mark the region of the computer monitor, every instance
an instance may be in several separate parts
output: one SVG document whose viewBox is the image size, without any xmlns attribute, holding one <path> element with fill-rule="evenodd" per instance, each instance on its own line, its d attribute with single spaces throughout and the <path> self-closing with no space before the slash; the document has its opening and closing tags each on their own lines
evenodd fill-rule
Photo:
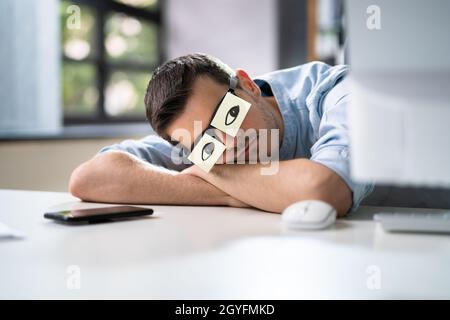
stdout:
<svg viewBox="0 0 450 320">
<path fill-rule="evenodd" d="M 352 97 L 348 113 L 351 139 L 351 168 L 354 179 L 358 181 L 371 181 L 384 184 L 450 187 L 450 1 L 446 0 L 425 1 L 421 0 L 347 0 L 345 5 L 349 45 L 347 52 L 351 69 L 350 73 Z"/>
</svg>

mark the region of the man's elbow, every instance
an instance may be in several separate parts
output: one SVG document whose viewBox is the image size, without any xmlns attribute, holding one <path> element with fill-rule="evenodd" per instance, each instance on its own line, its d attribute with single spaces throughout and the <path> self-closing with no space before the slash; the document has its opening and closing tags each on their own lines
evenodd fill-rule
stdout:
<svg viewBox="0 0 450 320">
<path fill-rule="evenodd" d="M 87 167 L 89 162 L 86 162 L 77 167 L 72 173 L 70 177 L 69 182 L 68 188 L 70 193 L 74 196 L 83 200 L 88 201 L 90 197 L 89 186 L 89 180 Z"/>
<path fill-rule="evenodd" d="M 109 167 L 109 163 L 117 155 L 109 154 L 102 154 L 91 159 L 78 166 L 72 173 L 70 178 L 68 187 L 69 191 L 72 195 L 85 201 L 97 201 L 95 194 L 100 181 L 105 174 L 105 170 Z"/>
<path fill-rule="evenodd" d="M 115 151 L 113 152 L 107 152 L 96 156 L 90 160 L 82 164 L 73 171 L 70 178 L 68 189 L 71 194 L 85 201 L 106 202 L 118 199 L 113 196 L 126 192 L 127 185 L 123 178 L 123 173 L 128 174 L 129 169 L 135 164 L 135 160 L 130 157 L 130 155 L 124 152 Z"/>
<path fill-rule="evenodd" d="M 347 184 L 339 175 L 334 172 L 330 171 L 323 179 L 319 179 L 318 183 L 314 186 L 315 190 L 314 191 L 317 195 L 317 199 L 326 202 L 336 209 L 338 217 L 344 217 L 348 212 L 351 207 L 352 203 L 352 192 Z"/>
<path fill-rule="evenodd" d="M 345 216 L 351 207 L 352 201 L 352 192 L 344 180 L 336 173 L 330 169 L 322 165 L 314 163 L 314 166 L 302 174 L 303 178 L 301 182 L 301 185 L 296 188 L 289 188 L 289 195 L 285 200 L 289 200 L 283 204 L 281 210 L 294 202 L 306 200 L 320 200 L 326 202 L 336 209 L 338 217 L 342 217 Z"/>
</svg>

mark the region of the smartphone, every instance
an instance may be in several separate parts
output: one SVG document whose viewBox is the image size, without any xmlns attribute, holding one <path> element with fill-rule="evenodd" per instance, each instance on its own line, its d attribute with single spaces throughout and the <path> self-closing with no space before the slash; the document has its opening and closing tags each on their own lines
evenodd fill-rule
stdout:
<svg viewBox="0 0 450 320">
<path fill-rule="evenodd" d="M 113 207 L 109 207 L 85 209 L 79 209 L 44 213 L 44 218 L 55 220 L 60 222 L 71 223 L 84 223 L 104 222 L 122 219 L 126 218 L 144 216 L 153 214 L 153 209 L 131 206 L 117 206 Z"/>
</svg>

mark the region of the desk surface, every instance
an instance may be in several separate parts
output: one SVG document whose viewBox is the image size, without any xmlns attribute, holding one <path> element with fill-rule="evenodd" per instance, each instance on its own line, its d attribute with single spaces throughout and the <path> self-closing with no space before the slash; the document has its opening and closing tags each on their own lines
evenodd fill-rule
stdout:
<svg viewBox="0 0 450 320">
<path fill-rule="evenodd" d="M 349 218 L 339 219 L 334 227 L 323 231 L 290 231 L 283 228 L 279 215 L 254 210 L 222 207 L 151 206 L 155 216 L 127 221 L 93 225 L 67 226 L 43 219 L 43 212 L 51 210 L 105 206 L 101 204 L 83 203 L 65 193 L 0 190 L 0 221 L 25 232 L 27 237 L 21 240 L 0 240 L 0 298 L 133 298 L 168 299 L 280 299 L 329 298 L 450 298 L 450 236 L 438 235 L 393 234 L 384 232 L 372 218 L 373 213 L 381 211 L 423 211 L 419 209 L 363 207 Z M 73 283 L 80 283 L 80 289 L 73 288 Z"/>
</svg>

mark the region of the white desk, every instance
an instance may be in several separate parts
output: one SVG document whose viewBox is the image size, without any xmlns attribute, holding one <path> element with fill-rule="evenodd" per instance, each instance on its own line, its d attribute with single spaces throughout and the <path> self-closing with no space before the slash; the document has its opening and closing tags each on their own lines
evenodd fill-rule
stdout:
<svg viewBox="0 0 450 320">
<path fill-rule="evenodd" d="M 151 206 L 155 211 L 154 216 L 130 221 L 78 226 L 66 226 L 43 219 L 43 213 L 50 209 L 66 209 L 76 206 L 89 207 L 102 205 L 81 203 L 67 193 L 56 193 L 0 190 L 0 221 L 24 231 L 28 237 L 22 240 L 0 240 L 0 298 L 109 298 L 238 299 L 363 298 L 450 298 L 450 236 L 436 235 L 388 234 L 370 218 L 379 209 L 366 206 L 351 218 L 339 220 L 333 228 L 324 231 L 294 232 L 284 230 L 280 223 L 280 216 L 255 210 L 220 207 L 195 207 Z M 71 264 L 79 266 L 81 289 L 68 289 L 67 284 Z"/>
</svg>

